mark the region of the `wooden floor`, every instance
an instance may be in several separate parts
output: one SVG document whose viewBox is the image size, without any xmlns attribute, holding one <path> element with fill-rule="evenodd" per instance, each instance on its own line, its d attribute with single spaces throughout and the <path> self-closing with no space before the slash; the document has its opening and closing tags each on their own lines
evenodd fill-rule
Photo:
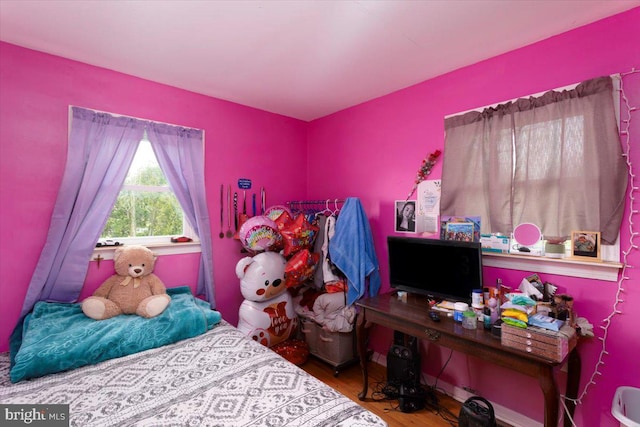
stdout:
<svg viewBox="0 0 640 427">
<path fill-rule="evenodd" d="M 398 400 L 378 400 L 384 395 L 379 393 L 372 398 L 372 391 L 381 389 L 386 382 L 386 368 L 374 362 L 369 362 L 369 392 L 365 401 L 359 401 L 358 394 L 362 389 L 362 376 L 359 364 L 355 364 L 341 371 L 338 376 L 334 376 L 335 368 L 311 356 L 307 362 L 301 366 L 305 371 L 319 379 L 382 418 L 392 427 L 405 427 L 416 426 L 443 427 L 458 426 L 457 417 L 460 411 L 461 404 L 453 398 L 440 394 L 436 395 L 437 404 L 440 410 L 434 406 L 410 413 L 404 413 L 398 410 Z"/>
</svg>

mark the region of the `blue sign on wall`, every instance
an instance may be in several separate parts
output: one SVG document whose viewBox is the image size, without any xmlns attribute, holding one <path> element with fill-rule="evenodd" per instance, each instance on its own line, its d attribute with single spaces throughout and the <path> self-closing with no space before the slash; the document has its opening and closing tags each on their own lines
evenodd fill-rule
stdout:
<svg viewBox="0 0 640 427">
<path fill-rule="evenodd" d="M 250 189 L 252 184 L 252 183 L 250 179 L 242 178 L 239 179 L 238 180 L 238 187 L 241 189 Z"/>
</svg>

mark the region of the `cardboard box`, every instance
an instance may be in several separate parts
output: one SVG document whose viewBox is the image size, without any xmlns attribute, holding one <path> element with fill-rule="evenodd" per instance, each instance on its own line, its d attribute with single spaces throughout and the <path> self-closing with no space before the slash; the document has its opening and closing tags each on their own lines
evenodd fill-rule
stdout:
<svg viewBox="0 0 640 427">
<path fill-rule="evenodd" d="M 505 324 L 503 324 L 501 334 L 501 345 L 513 348 L 529 353 L 557 362 L 563 361 L 570 349 L 575 346 L 577 339 L 576 331 L 572 326 L 565 325 L 558 332 L 531 326 L 525 329 Z"/>
<path fill-rule="evenodd" d="M 482 248 L 482 252 L 505 253 L 509 253 L 510 245 L 510 238 L 507 236 L 492 234 L 481 234 L 480 241 Z"/>
</svg>

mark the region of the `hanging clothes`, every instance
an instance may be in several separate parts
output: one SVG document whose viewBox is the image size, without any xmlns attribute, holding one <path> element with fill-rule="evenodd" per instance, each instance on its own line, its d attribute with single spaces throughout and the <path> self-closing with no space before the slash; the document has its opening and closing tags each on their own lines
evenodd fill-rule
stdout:
<svg viewBox="0 0 640 427">
<path fill-rule="evenodd" d="M 364 296 L 367 290 L 367 278 L 368 280 L 368 292 L 371 297 L 378 294 L 381 283 L 381 279 L 379 271 L 379 264 L 376 254 L 369 222 L 359 198 L 348 198 L 341 210 L 335 229 L 335 234 L 329 243 L 329 252 L 331 260 L 348 279 L 347 304 L 351 305 L 357 300 Z"/>
<path fill-rule="evenodd" d="M 313 283 L 315 288 L 320 289 L 324 284 L 322 264 L 324 259 L 324 255 L 322 251 L 323 245 L 325 241 L 326 228 L 327 216 L 323 215 L 317 215 L 317 224 L 319 231 L 316 237 L 314 244 L 313 253 L 320 253 L 320 260 L 315 272 L 314 277 Z"/>
</svg>

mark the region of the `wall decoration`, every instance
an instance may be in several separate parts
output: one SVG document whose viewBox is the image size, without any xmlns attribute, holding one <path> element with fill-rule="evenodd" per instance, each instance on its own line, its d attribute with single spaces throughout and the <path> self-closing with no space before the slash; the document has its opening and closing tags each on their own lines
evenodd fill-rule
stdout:
<svg viewBox="0 0 640 427">
<path fill-rule="evenodd" d="M 418 186 L 421 182 L 425 180 L 430 173 L 437 160 L 442 153 L 440 150 L 436 150 L 424 158 L 418 171 L 416 175 L 416 179 L 413 187 L 406 200 L 408 200 L 413 196 L 416 191 Z"/>
<path fill-rule="evenodd" d="M 438 233 L 438 220 L 440 208 L 441 188 L 441 180 L 426 180 L 417 185 L 417 200 L 416 233 Z"/>
<path fill-rule="evenodd" d="M 600 245 L 601 247 L 600 232 L 592 231 L 572 231 L 571 236 L 571 254 L 573 258 L 579 258 L 594 261 L 600 261 L 601 254 Z"/>
<path fill-rule="evenodd" d="M 412 200 L 408 200 L 404 201 L 395 201 L 395 232 L 416 233 L 416 228 L 415 218 L 416 210 L 416 202 Z"/>
</svg>

